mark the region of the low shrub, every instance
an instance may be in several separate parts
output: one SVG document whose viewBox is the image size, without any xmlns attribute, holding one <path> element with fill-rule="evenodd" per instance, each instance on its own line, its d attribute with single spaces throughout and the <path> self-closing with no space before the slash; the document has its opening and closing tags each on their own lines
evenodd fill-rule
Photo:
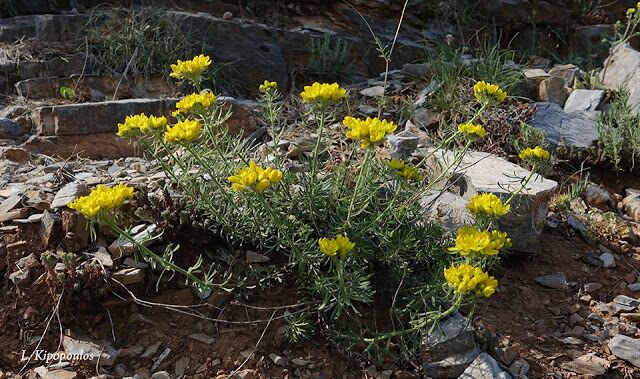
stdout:
<svg viewBox="0 0 640 379">
<path fill-rule="evenodd" d="M 485 127 L 474 123 L 483 112 L 498 105 L 508 96 L 499 86 L 481 81 L 474 86 L 475 116 L 447 137 L 439 148 L 456 139 L 461 147 L 453 152 L 454 157 L 441 171 L 428 166 L 430 155 L 415 163 L 381 158 L 385 137 L 397 129 L 393 121 L 374 118 L 360 119 L 342 114 L 347 92 L 337 84 L 315 83 L 301 93 L 300 117 L 315 134 L 315 143 L 302 167 L 293 170 L 285 153 L 274 147 L 268 159 L 261 159 L 255 148 L 243 143 L 242 137 L 230 134 L 225 123 L 231 113 L 208 89 L 200 90 L 200 77 L 212 62 L 206 57 L 200 56 L 172 67 L 172 77 L 189 82 L 200 91 L 181 99 L 173 115 L 178 119 L 172 126 L 163 116 L 132 115 L 119 125 L 118 135 L 132 137 L 143 149 L 147 158 L 158 164 L 184 199 L 220 229 L 226 239 L 239 246 L 257 247 L 265 253 L 286 258 L 282 270 L 290 274 L 310 306 L 305 312 L 287 318 L 286 335 L 294 342 L 302 341 L 320 330 L 346 352 L 382 358 L 389 352 L 409 360 L 416 351 L 420 335 L 463 305 L 473 305 L 478 299 L 491 296 L 499 284 L 488 272 L 512 243 L 507 235 L 497 229 L 497 219 L 510 212 L 510 203 L 527 185 L 537 170 L 549 157 L 549 152 L 539 147 L 523 149 L 519 155 L 533 167 L 531 175 L 522 179 L 522 187 L 504 199 L 492 194 L 480 194 L 471 198 L 468 208 L 475 217 L 475 224 L 459 229 L 453 246 L 437 224 L 426 218 L 421 200 L 427 194 L 443 192 L 434 186 L 450 176 L 471 146 L 485 137 Z M 198 291 L 230 291 L 248 286 L 242 277 L 220 270 L 220 266 L 200 259 L 190 268 L 179 267 L 170 259 L 180 251 L 173 246 L 160 256 L 134 240 L 120 225 L 118 207 L 132 196 L 133 188 L 124 186 L 109 188 L 100 187 L 69 205 L 95 222 L 101 223 L 138 246 L 138 256 L 164 272 L 179 274 Z M 261 87 L 260 103 L 274 140 L 287 123 L 281 119 L 281 99 L 275 82 L 266 81 Z M 339 159 L 332 159 L 328 153 L 332 145 L 344 148 Z M 329 127 L 341 119 L 341 126 L 337 131 Z M 386 315 L 377 320 L 373 315 Z"/>
</svg>

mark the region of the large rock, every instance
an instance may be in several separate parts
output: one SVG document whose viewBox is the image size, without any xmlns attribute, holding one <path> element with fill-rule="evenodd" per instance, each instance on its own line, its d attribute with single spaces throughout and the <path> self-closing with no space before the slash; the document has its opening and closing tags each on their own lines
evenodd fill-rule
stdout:
<svg viewBox="0 0 640 379">
<path fill-rule="evenodd" d="M 557 182 L 535 174 L 528 184 L 526 189 L 522 190 L 512 201 L 512 213 L 499 219 L 500 229 L 508 233 L 512 240 L 514 250 L 525 252 L 539 252 L 540 242 L 539 238 L 544 226 L 548 210 L 547 202 L 557 187 Z M 461 196 L 468 201 L 474 194 L 485 193 L 494 193 L 505 201 L 511 193 L 520 189 L 522 180 L 530 175 L 530 171 L 490 153 L 478 152 L 469 152 L 462 160 L 456 171 L 459 176 L 453 175 Z M 433 152 L 432 167 L 436 174 L 452 164 L 454 156 L 453 152 L 443 150 Z M 452 183 L 447 182 L 441 186 L 448 186 Z M 434 150 L 426 149 L 427 153 Z"/>
<path fill-rule="evenodd" d="M 532 126 L 545 132 L 545 140 L 555 147 L 561 144 L 572 146 L 580 150 L 588 147 L 598 140 L 599 136 L 597 126 L 599 112 L 583 112 L 579 111 L 568 113 L 563 110 L 559 105 L 551 103 L 537 103 L 537 111 L 534 117 Z"/>
<path fill-rule="evenodd" d="M 604 90 L 597 90 L 575 89 L 571 93 L 565 103 L 564 108 L 564 112 L 585 111 L 596 111 L 604 96 Z"/>
<path fill-rule="evenodd" d="M 41 41 L 63 41 L 73 39 L 86 23 L 88 18 L 88 14 L 84 15 L 76 14 L 45 14 L 41 15 L 34 15 L 20 16 L 4 19 L 0 19 L 0 42 L 12 43 L 22 38 L 30 39 L 31 38 Z"/>
<path fill-rule="evenodd" d="M 479 355 L 479 351 L 474 339 L 473 330 L 469 326 L 466 319 L 460 314 L 456 312 L 451 316 L 443 320 L 429 333 L 422 339 L 422 363 L 423 371 L 427 376 L 441 378 L 457 378 L 474 359 Z"/>
<path fill-rule="evenodd" d="M 464 372 L 460 375 L 459 379 L 512 379 L 511 375 L 503 370 L 494 358 L 485 353 L 482 353 L 472 362 L 470 366 L 466 368 Z"/>
<path fill-rule="evenodd" d="M 640 367 L 640 339 L 634 338 L 629 337 L 624 335 L 618 334 L 610 340 L 608 346 L 612 353 L 618 357 L 630 363 L 636 367 Z"/>
<path fill-rule="evenodd" d="M 139 77 L 122 80 L 116 77 L 104 76 L 88 76 L 78 77 L 74 76 L 62 78 L 53 77 L 41 78 L 35 77 L 17 82 L 15 86 L 17 95 L 31 99 L 47 99 L 60 97 L 59 88 L 64 87 L 75 88 L 75 96 L 96 101 L 113 99 L 115 93 L 115 99 L 122 99 L 144 97 L 161 97 L 173 94 L 176 90 L 167 79 L 159 75 L 147 78 Z"/>
<path fill-rule="evenodd" d="M 120 137 L 113 133 L 99 133 L 79 135 L 55 136 L 32 136 L 21 146 L 27 150 L 34 153 L 60 157 L 64 159 L 76 155 L 91 159 L 105 159 L 118 158 L 128 156 L 132 156 L 136 154 L 136 146 L 130 139 Z"/>
<path fill-rule="evenodd" d="M 629 43 L 625 43 L 612 51 L 604 63 L 604 67 L 600 73 L 600 79 L 604 85 L 612 89 L 617 89 L 624 86 L 629 92 L 629 104 L 635 111 L 640 103 L 640 51 L 634 49 Z"/>
<path fill-rule="evenodd" d="M 467 209 L 468 200 L 457 194 L 447 191 L 433 191 L 425 195 L 420 201 L 424 209 L 427 217 L 431 220 L 437 221 L 448 233 L 453 234 L 461 227 L 473 224 L 474 220 L 473 216 Z"/>
<path fill-rule="evenodd" d="M 164 115 L 166 110 L 165 101 L 161 99 L 129 99 L 125 100 L 71 104 L 48 106 L 38 108 L 33 111 L 32 118 L 37 133 L 42 136 L 56 135 L 61 136 L 111 132 L 116 133 L 118 123 L 124 122 L 127 115 L 143 113 L 150 115 Z"/>
</svg>

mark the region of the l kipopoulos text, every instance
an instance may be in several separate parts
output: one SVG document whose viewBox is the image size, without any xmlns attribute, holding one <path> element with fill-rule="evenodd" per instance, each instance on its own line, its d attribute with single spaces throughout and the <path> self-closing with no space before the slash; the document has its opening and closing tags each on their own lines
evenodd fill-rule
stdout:
<svg viewBox="0 0 640 379">
<path fill-rule="evenodd" d="M 26 361 L 30 359 L 47 363 L 51 363 L 65 361 L 88 361 L 92 360 L 96 357 L 92 354 L 88 353 L 76 354 L 70 354 L 63 352 L 58 352 L 52 353 L 45 350 L 35 350 L 29 356 L 26 351 L 27 350 L 22 350 L 22 356 L 21 361 Z"/>
</svg>

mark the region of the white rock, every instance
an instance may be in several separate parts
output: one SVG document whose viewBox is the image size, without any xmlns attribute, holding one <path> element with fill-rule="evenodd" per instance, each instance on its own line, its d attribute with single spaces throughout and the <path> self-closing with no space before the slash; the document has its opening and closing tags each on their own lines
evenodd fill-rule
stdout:
<svg viewBox="0 0 640 379">
<path fill-rule="evenodd" d="M 537 110 L 532 123 L 533 127 L 544 131 L 546 141 L 550 143 L 554 147 L 562 143 L 572 146 L 578 149 L 584 149 L 592 145 L 599 137 L 597 128 L 598 112 L 584 112 L 576 111 L 569 113 L 565 112 L 561 107 L 556 104 L 542 102 L 537 104 Z"/>
<path fill-rule="evenodd" d="M 520 192 L 512 201 L 512 212 L 507 216 L 500 218 L 499 223 L 500 229 L 508 233 L 513 242 L 513 249 L 525 252 L 538 252 L 540 248 L 540 235 L 544 227 L 548 209 L 547 203 L 550 197 L 555 191 L 557 187 L 557 182 L 535 174 L 525 189 Z M 478 152 L 471 152 L 466 154 L 456 171 L 460 176 L 451 180 L 455 186 L 459 187 L 463 198 L 469 200 L 474 194 L 483 193 L 493 193 L 505 200 L 511 192 L 519 190 L 521 186 L 521 180 L 530 175 L 530 171 L 490 153 Z M 442 150 L 433 152 L 434 149 L 425 149 L 427 155 L 433 151 L 431 166 L 435 172 L 432 176 L 451 165 L 454 157 L 453 152 Z M 443 181 L 442 188 L 448 185 Z"/>
<path fill-rule="evenodd" d="M 510 374 L 501 369 L 496 360 L 486 353 L 481 353 L 462 374 L 458 379 L 511 379 L 512 377 Z"/>
<path fill-rule="evenodd" d="M 374 87 L 367 88 L 360 91 L 360 94 L 364 96 L 371 97 L 379 97 L 383 95 L 384 93 L 384 87 L 382 86 L 372 86 Z"/>
<path fill-rule="evenodd" d="M 564 112 L 583 111 L 596 111 L 602 100 L 605 92 L 601 90 L 574 89 L 570 94 L 564 106 Z"/>
<path fill-rule="evenodd" d="M 629 104 L 635 111 L 640 103 L 640 52 L 631 47 L 630 43 L 625 43 L 614 50 L 606 60 L 603 68 L 600 73 L 600 79 L 604 85 L 611 89 L 617 89 L 624 86 L 629 92 Z"/>
</svg>

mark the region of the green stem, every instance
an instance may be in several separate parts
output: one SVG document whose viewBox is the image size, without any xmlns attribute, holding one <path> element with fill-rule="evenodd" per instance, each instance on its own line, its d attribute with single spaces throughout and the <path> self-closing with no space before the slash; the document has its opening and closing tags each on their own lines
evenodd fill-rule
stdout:
<svg viewBox="0 0 640 379">
<path fill-rule="evenodd" d="M 505 204 L 510 204 L 512 200 L 524 190 L 532 178 L 536 173 L 537 169 L 537 164 L 534 164 L 531 169 L 530 173 L 526 178 L 520 187 L 517 191 L 511 193 Z"/>
<path fill-rule="evenodd" d="M 220 288 L 218 289 L 229 288 L 224 284 L 214 284 L 200 279 L 187 270 L 184 269 L 170 261 L 156 254 L 135 239 L 127 232 L 115 224 L 111 217 L 107 216 L 103 220 L 114 232 L 123 237 L 137 247 L 138 250 L 146 257 L 148 261 L 152 261 L 161 264 L 163 268 L 180 273 L 193 283 L 194 283 L 201 288 Z"/>
<path fill-rule="evenodd" d="M 355 204 L 356 197 L 358 196 L 359 188 L 367 165 L 373 154 L 375 147 L 370 147 L 366 150 L 364 159 L 361 165 L 357 176 L 355 185 L 348 210 L 346 222 L 346 225 L 350 225 L 350 220 Z"/>
</svg>

